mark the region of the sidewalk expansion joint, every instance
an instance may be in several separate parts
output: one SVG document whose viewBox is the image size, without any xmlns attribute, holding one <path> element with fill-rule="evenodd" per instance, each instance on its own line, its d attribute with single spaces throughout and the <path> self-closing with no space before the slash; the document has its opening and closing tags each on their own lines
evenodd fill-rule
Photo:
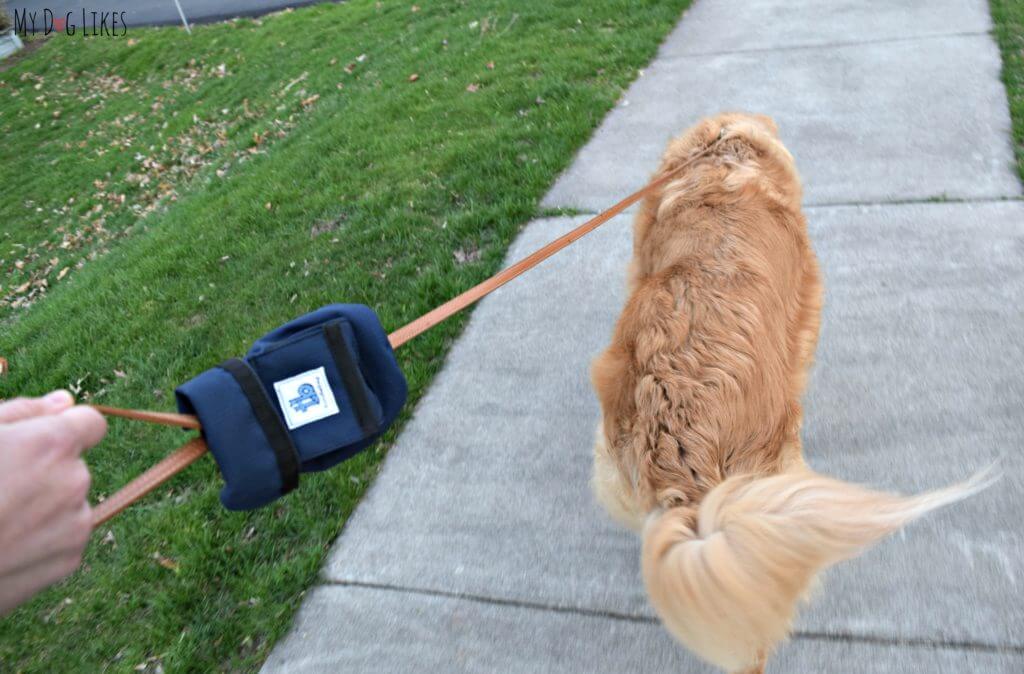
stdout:
<svg viewBox="0 0 1024 674">
<path fill-rule="evenodd" d="M 661 621 L 649 616 L 594 609 L 480 595 L 476 594 L 361 581 L 321 579 L 321 586 L 350 587 L 457 600 L 499 606 L 504 606 L 643 624 L 658 625 Z M 827 631 L 795 630 L 790 637 L 795 640 L 859 643 L 883 646 L 904 646 L 942 650 L 966 651 L 1024 655 L 1024 644 L 1004 644 L 965 640 L 917 638 Z"/>
<path fill-rule="evenodd" d="M 839 632 L 798 630 L 793 633 L 793 638 L 811 641 L 836 641 L 871 644 L 885 646 L 905 646 L 943 650 L 951 650 L 1024 655 L 1024 644 L 1005 644 L 963 640 L 947 639 L 937 639 L 889 636 L 872 634 L 858 634 Z"/>
<path fill-rule="evenodd" d="M 920 198 L 898 199 L 879 201 L 853 201 L 819 202 L 802 204 L 802 209 L 816 209 L 862 207 L 876 207 L 916 205 L 971 204 L 988 204 L 1024 201 L 1024 196 L 1013 195 L 1009 196 L 978 197 L 962 198 Z M 598 214 L 598 211 L 579 210 L 571 216 L 542 216 L 535 219 L 540 220 L 551 219 L 559 217 L 591 217 Z M 629 209 L 622 215 L 635 215 L 635 210 Z"/>
<path fill-rule="evenodd" d="M 647 616 L 569 606 L 487 596 L 474 594 L 387 584 L 349 580 L 340 580 L 322 579 L 322 585 L 370 589 L 432 597 L 447 598 L 471 602 L 568 614 L 610 619 L 627 622 L 657 624 L 656 620 Z"/>
<path fill-rule="evenodd" d="M 822 49 L 829 49 L 884 44 L 914 42 L 929 40 L 951 38 L 984 36 L 993 34 L 992 30 L 979 30 L 977 31 L 965 31 L 912 36 L 882 38 L 833 42 L 816 44 L 778 45 L 778 46 L 731 50 L 698 52 L 679 54 L 667 57 L 666 62 L 677 59 L 764 53 L 771 52 Z"/>
<path fill-rule="evenodd" d="M 1005 196 L 956 198 L 920 198 L 898 199 L 879 201 L 846 201 L 807 203 L 801 206 L 805 209 L 816 209 L 850 207 L 881 207 L 888 206 L 921 205 L 968 204 L 986 204 L 1024 201 L 1024 196 L 1016 195 L 1009 195 Z"/>
</svg>

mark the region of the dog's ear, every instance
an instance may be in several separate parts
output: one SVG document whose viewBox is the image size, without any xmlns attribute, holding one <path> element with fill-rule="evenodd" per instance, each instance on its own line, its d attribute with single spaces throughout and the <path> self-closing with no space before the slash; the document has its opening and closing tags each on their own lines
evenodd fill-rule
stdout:
<svg viewBox="0 0 1024 674">
<path fill-rule="evenodd" d="M 773 118 L 767 115 L 758 113 L 736 112 L 731 112 L 718 115 L 710 119 L 721 127 L 726 128 L 736 125 L 742 126 L 747 125 L 753 125 L 762 128 L 763 131 L 773 136 L 777 137 L 778 133 L 778 127 Z"/>
<path fill-rule="evenodd" d="M 765 127 L 773 136 L 778 137 L 778 127 L 773 118 L 767 115 L 759 114 L 755 114 L 751 116 Z"/>
<path fill-rule="evenodd" d="M 763 115 L 744 115 L 730 116 L 723 128 L 725 141 L 722 147 L 722 155 L 730 155 L 737 168 L 726 180 L 735 190 L 745 183 L 757 183 L 763 192 L 789 208 L 798 208 L 802 195 L 802 188 L 793 157 L 781 142 L 777 134 L 777 127 L 770 117 Z"/>
<path fill-rule="evenodd" d="M 722 137 L 730 115 L 721 115 L 716 117 L 705 118 L 676 137 L 669 143 L 664 153 L 659 167 L 652 179 L 656 179 L 665 173 L 676 169 L 683 163 L 692 158 L 694 154 L 708 147 Z"/>
</svg>

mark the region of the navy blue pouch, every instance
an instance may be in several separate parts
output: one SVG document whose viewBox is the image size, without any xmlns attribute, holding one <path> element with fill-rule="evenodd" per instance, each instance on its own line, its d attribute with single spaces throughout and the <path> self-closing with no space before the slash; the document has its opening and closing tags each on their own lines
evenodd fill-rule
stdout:
<svg viewBox="0 0 1024 674">
<path fill-rule="evenodd" d="M 254 509 L 273 501 L 298 486 L 299 473 L 323 470 L 355 455 L 373 443 L 395 419 L 406 400 L 407 385 L 385 333 L 374 311 L 363 305 L 332 304 L 279 327 L 258 340 L 242 359 L 230 359 L 190 380 L 175 390 L 179 411 L 198 416 L 205 439 L 226 483 L 220 494 L 223 505 L 230 510 Z"/>
</svg>

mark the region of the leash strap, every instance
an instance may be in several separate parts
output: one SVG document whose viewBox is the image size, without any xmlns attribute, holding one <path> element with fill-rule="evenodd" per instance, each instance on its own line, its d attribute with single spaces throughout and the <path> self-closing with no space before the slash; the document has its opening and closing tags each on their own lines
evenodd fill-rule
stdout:
<svg viewBox="0 0 1024 674">
<path fill-rule="evenodd" d="M 571 231 L 549 243 L 530 255 L 393 332 L 388 337 L 391 347 L 395 349 L 516 278 L 594 230 L 638 201 L 654 193 L 684 169 L 710 154 L 725 137 L 721 137 L 677 167 L 669 171 Z M 93 528 L 97 527 L 115 516 L 200 458 L 208 449 L 202 438 L 194 438 L 137 477 L 117 492 L 97 505 L 93 511 Z M 198 419 L 192 415 L 125 409 L 95 405 L 94 408 L 106 415 L 190 429 L 201 429 Z"/>
<path fill-rule="evenodd" d="M 181 428 L 198 430 L 202 427 L 195 416 L 183 414 L 119 408 L 101 405 L 92 405 L 93 408 L 107 416 L 112 416 L 162 425 L 172 426 Z"/>
<path fill-rule="evenodd" d="M 208 451 L 206 444 L 201 437 L 196 437 L 147 470 L 113 495 L 98 504 L 93 510 L 93 525 L 94 529 L 118 514 L 195 461 Z"/>
</svg>

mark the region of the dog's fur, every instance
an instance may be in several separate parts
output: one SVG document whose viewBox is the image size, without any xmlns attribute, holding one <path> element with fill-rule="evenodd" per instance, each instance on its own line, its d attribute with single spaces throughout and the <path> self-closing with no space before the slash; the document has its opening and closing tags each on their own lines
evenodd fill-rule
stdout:
<svg viewBox="0 0 1024 674">
<path fill-rule="evenodd" d="M 780 142 L 774 122 L 763 116 L 724 114 L 699 123 L 669 145 L 655 179 L 676 168 L 719 140 L 713 151 L 682 171 L 644 203 L 635 221 L 633 258 L 628 275 L 629 296 L 608 348 L 593 362 L 592 379 L 604 413 L 595 445 L 594 488 L 612 517 L 643 534 L 642 571 L 651 602 L 669 631 L 699 656 L 729 671 L 761 672 L 774 646 L 788 635 L 795 608 L 821 569 L 853 555 L 914 518 L 979 488 L 976 482 L 911 498 L 880 493 L 815 474 L 804 464 L 800 436 L 802 394 L 818 337 L 822 282 L 800 207 L 801 187 L 792 157 Z"/>
</svg>

